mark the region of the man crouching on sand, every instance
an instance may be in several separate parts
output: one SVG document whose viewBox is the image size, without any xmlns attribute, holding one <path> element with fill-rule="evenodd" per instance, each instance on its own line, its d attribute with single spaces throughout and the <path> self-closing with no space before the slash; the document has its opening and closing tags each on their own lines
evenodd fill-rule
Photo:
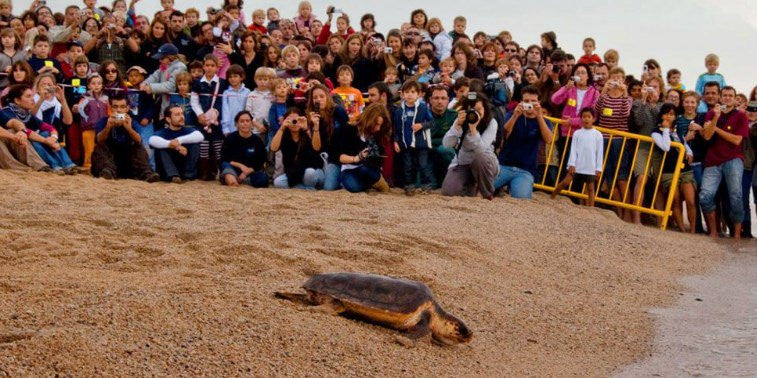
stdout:
<svg viewBox="0 0 757 378">
<path fill-rule="evenodd" d="M 97 143 L 92 155 L 92 166 L 91 171 L 93 176 L 107 179 L 122 178 L 135 178 L 151 182 L 160 181 L 159 175 L 151 170 L 146 149 L 141 142 L 141 135 L 135 130 L 136 121 L 132 120 L 129 114 L 129 105 L 127 99 L 122 95 L 114 95 L 109 98 L 109 103 L 112 111 L 110 116 L 99 123 L 95 129 Z"/>
</svg>

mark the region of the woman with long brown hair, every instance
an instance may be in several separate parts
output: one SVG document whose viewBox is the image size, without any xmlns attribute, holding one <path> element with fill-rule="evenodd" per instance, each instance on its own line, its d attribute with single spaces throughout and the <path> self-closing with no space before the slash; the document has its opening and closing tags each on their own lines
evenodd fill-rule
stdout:
<svg viewBox="0 0 757 378">
<path fill-rule="evenodd" d="M 313 147 L 321 153 L 325 161 L 324 170 L 325 174 L 325 178 L 323 186 L 323 190 L 335 190 L 339 189 L 340 165 L 339 153 L 335 150 L 335 137 L 339 129 L 347 127 L 349 118 L 347 113 L 344 108 L 334 102 L 332 97 L 328 88 L 321 84 L 314 84 L 307 94 L 306 113 L 313 130 L 318 130 L 319 134 L 319 139 L 313 142 L 318 142 Z"/>
<path fill-rule="evenodd" d="M 382 192 L 388 191 L 389 187 L 382 175 L 381 171 L 384 155 L 380 140 L 387 137 L 391 131 L 390 117 L 387 108 L 382 104 L 375 103 L 365 108 L 355 126 L 350 125 L 341 128 L 337 134 L 337 150 L 339 154 L 339 161 L 342 165 L 341 170 L 341 183 L 346 190 L 353 193 L 366 191 L 370 187 Z"/>
</svg>

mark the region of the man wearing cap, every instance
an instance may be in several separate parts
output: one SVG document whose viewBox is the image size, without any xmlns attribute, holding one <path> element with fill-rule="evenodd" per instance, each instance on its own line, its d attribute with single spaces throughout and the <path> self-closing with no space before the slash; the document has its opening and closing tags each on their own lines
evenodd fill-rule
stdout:
<svg viewBox="0 0 757 378">
<path fill-rule="evenodd" d="M 169 103 L 169 93 L 176 91 L 176 77 L 179 73 L 188 71 L 186 65 L 178 59 L 179 50 L 174 44 L 166 43 L 161 46 L 158 51 L 152 58 L 160 61 L 160 67 L 154 72 L 139 86 L 140 90 L 144 91 L 148 94 L 162 94 L 161 98 L 160 115 L 164 112 Z"/>
</svg>

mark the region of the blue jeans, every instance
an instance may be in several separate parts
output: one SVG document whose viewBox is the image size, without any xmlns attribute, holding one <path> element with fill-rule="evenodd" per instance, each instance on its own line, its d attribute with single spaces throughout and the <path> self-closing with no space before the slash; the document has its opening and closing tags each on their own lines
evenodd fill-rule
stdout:
<svg viewBox="0 0 757 378">
<path fill-rule="evenodd" d="M 722 180 L 724 179 L 726 184 L 730 206 L 730 219 L 735 224 L 743 222 L 744 214 L 742 203 L 742 178 L 744 170 L 743 166 L 743 162 L 740 158 L 736 158 L 717 166 L 706 167 L 703 172 L 702 185 L 699 196 L 702 209 L 705 214 L 711 213 L 716 210 L 715 196 Z"/>
<path fill-rule="evenodd" d="M 144 126 L 139 125 L 136 131 L 140 134 L 142 145 L 146 148 L 149 159 L 150 165 L 153 171 L 157 170 L 156 169 L 155 158 L 154 153 L 152 149 L 149 145 L 149 139 L 154 133 L 154 126 L 151 122 L 148 125 Z"/>
<path fill-rule="evenodd" d="M 304 173 L 302 180 L 302 183 L 295 185 L 293 188 L 313 190 L 321 188 L 323 185 L 325 177 L 325 172 L 321 169 L 307 168 Z M 284 174 L 274 179 L 274 187 L 282 189 L 286 189 L 290 188 L 287 175 Z"/>
<path fill-rule="evenodd" d="M 498 190 L 505 186 L 509 186 L 510 195 L 514 198 L 528 199 L 532 198 L 534 179 L 533 175 L 528 171 L 515 167 L 500 165 L 499 173 L 494 181 L 494 189 Z"/>
<path fill-rule="evenodd" d="M 35 150 L 45 163 L 49 165 L 52 170 L 57 170 L 71 168 L 77 166 L 72 161 L 63 147 L 59 151 L 55 151 L 50 147 L 42 143 L 34 141 L 32 145 Z M 48 132 L 39 132 L 40 136 L 47 138 L 51 134 Z"/>
<path fill-rule="evenodd" d="M 752 186 L 752 182 L 753 172 L 750 170 L 744 170 L 742 182 L 742 200 L 744 215 L 742 231 L 743 233 L 751 235 L 751 211 L 749 198 L 750 200 L 750 189 Z"/>
<path fill-rule="evenodd" d="M 187 155 L 185 156 L 172 149 L 156 149 L 155 152 L 157 163 L 157 171 L 163 180 L 168 180 L 174 177 L 179 177 L 186 180 L 194 180 L 197 176 L 197 165 L 199 158 L 199 144 L 189 144 L 184 146 L 187 150 Z"/>
<path fill-rule="evenodd" d="M 246 184 L 252 186 L 256 188 L 264 188 L 268 187 L 268 177 L 265 172 L 259 171 L 255 171 L 250 175 L 245 178 L 242 182 L 242 184 Z M 225 185 L 225 177 L 228 173 L 235 177 L 239 177 L 240 172 L 228 162 L 222 162 L 220 168 L 221 171 L 220 178 L 221 183 Z"/>
<path fill-rule="evenodd" d="M 430 150 L 426 148 L 421 149 L 415 148 L 410 148 L 402 151 L 401 158 L 403 166 L 404 187 L 407 189 L 412 189 L 415 185 L 418 172 L 420 173 L 420 179 L 421 187 L 425 189 L 431 189 L 432 183 L 433 169 L 429 157 Z"/>
<path fill-rule="evenodd" d="M 336 190 L 340 189 L 341 183 L 340 185 L 341 165 L 331 163 L 327 163 L 324 168 L 324 172 L 325 176 L 323 184 L 323 190 L 330 191 Z"/>
<path fill-rule="evenodd" d="M 702 220 L 702 211 L 699 196 L 695 196 L 695 203 L 697 215 L 696 222 L 696 233 L 704 233 L 704 226 Z M 699 164 L 692 165 L 692 168 L 698 191 L 702 186 L 703 166 L 701 163 Z"/>
<path fill-rule="evenodd" d="M 353 193 L 363 192 L 371 187 L 381 179 L 381 173 L 379 168 L 370 168 L 363 165 L 357 168 L 341 171 L 341 178 L 342 184 L 346 190 Z"/>
</svg>

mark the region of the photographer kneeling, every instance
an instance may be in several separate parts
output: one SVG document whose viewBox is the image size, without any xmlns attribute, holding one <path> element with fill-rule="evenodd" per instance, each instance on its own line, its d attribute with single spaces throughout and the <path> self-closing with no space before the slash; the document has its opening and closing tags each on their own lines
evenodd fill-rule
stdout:
<svg viewBox="0 0 757 378">
<path fill-rule="evenodd" d="M 507 184 L 510 194 L 513 198 L 523 198 L 530 199 L 533 192 L 534 178 L 538 177 L 537 168 L 537 157 L 540 140 L 548 145 L 553 139 L 552 124 L 544 118 L 539 100 L 539 88 L 530 85 L 522 89 L 522 102 L 518 104 L 514 110 L 506 116 L 504 128 L 504 143 L 499 155 L 499 173 L 494 184 L 495 189 L 499 190 Z"/>
<path fill-rule="evenodd" d="M 355 126 L 348 125 L 339 129 L 336 140 L 337 144 L 336 148 L 339 152 L 339 160 L 341 164 L 341 181 L 344 188 L 348 191 L 354 193 L 365 191 L 371 187 L 382 192 L 388 191 L 389 187 L 382 175 L 381 170 L 384 158 L 384 154 L 380 142 L 390 134 L 391 128 L 388 111 L 384 105 L 376 103 L 365 108 L 361 114 Z"/>
<path fill-rule="evenodd" d="M 492 200 L 494 191 L 493 183 L 499 169 L 493 146 L 497 132 L 497 122 L 492 118 L 490 102 L 487 97 L 472 91 L 464 100 L 458 111 L 458 118 L 443 138 L 443 146 L 456 149 L 456 155 L 450 165 L 442 186 L 442 194 L 446 196 L 475 196 L 477 188 L 483 198 Z"/>
</svg>

